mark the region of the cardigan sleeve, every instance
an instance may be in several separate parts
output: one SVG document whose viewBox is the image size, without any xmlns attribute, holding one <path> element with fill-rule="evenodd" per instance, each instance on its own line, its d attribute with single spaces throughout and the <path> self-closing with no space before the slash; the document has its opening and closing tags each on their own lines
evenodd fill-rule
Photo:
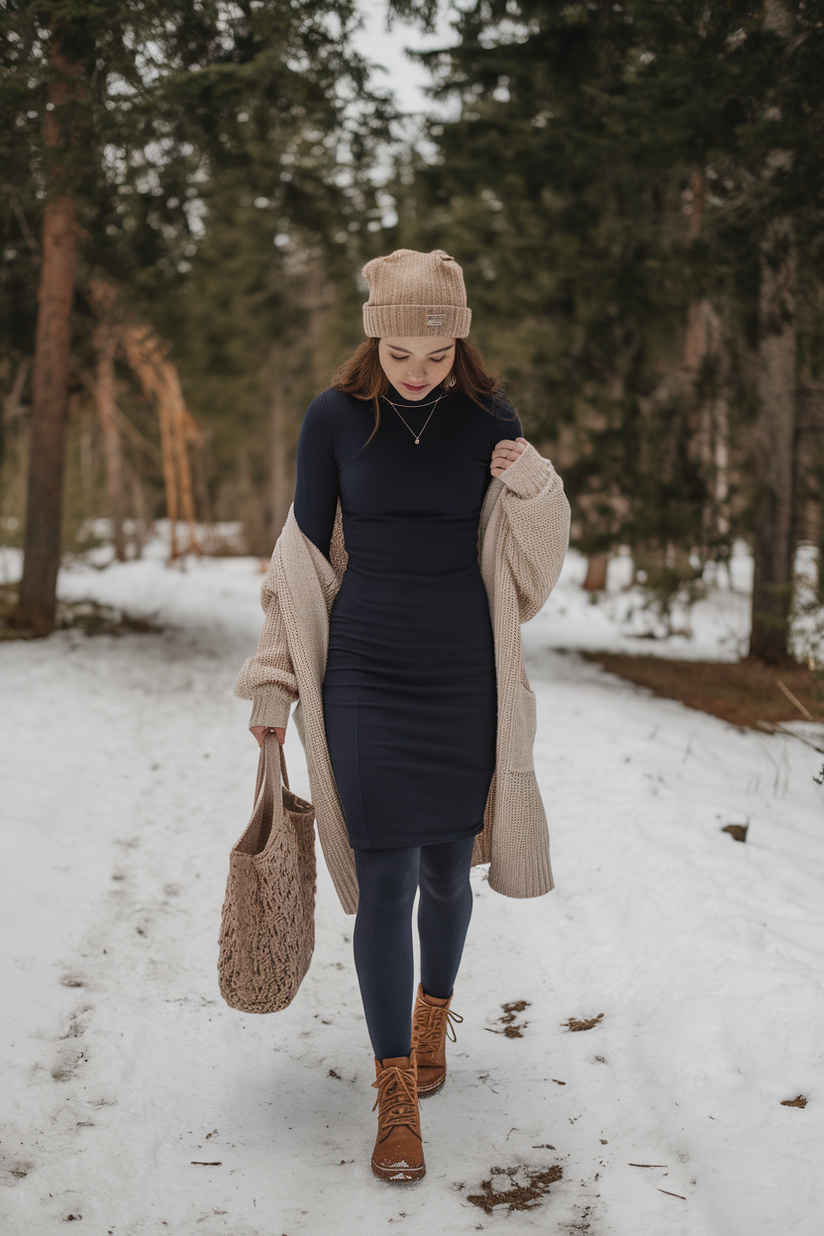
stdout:
<svg viewBox="0 0 824 1236">
<path fill-rule="evenodd" d="M 570 510 L 561 479 L 550 462 L 529 444 L 524 451 L 501 475 L 504 488 L 500 499 L 505 523 L 503 551 L 516 590 L 520 623 L 528 621 L 539 612 L 557 582 L 565 557 L 569 538 Z"/>
<path fill-rule="evenodd" d="M 261 592 L 261 603 L 266 615 L 256 654 L 244 663 L 235 685 L 234 694 L 254 702 L 249 726 L 286 727 L 292 705 L 298 698 L 297 681 L 290 656 L 286 631 L 279 602 L 274 564 L 278 550 L 276 546 Z M 297 480 L 293 510 L 300 529 L 328 560 L 338 501 L 338 474 L 328 399 L 324 393 L 311 402 L 304 416 L 299 437 L 297 456 Z"/>
<path fill-rule="evenodd" d="M 256 654 L 244 663 L 234 687 L 234 694 L 240 698 L 252 700 L 253 704 L 249 727 L 261 726 L 286 728 L 291 706 L 298 698 L 297 681 L 290 656 L 286 632 L 278 597 L 273 555 L 261 591 L 261 605 L 266 615 Z"/>
</svg>

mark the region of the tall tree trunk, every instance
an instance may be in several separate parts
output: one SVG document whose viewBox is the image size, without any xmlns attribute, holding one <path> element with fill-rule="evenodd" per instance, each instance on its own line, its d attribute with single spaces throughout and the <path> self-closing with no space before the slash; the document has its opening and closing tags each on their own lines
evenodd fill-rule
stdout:
<svg viewBox="0 0 824 1236">
<path fill-rule="evenodd" d="M 728 460 L 729 454 L 729 405 L 723 390 L 729 381 L 729 363 L 721 318 L 707 297 L 691 302 L 688 309 L 684 351 L 684 369 L 691 384 L 696 413 L 694 447 L 706 485 L 706 498 L 702 521 L 705 547 L 719 546 L 729 532 L 728 502 L 729 494 Z"/>
<path fill-rule="evenodd" d="M 95 460 L 96 454 L 94 434 L 94 415 L 91 408 L 81 408 L 79 428 L 79 458 L 81 487 L 86 495 L 91 494 L 94 483 Z"/>
<path fill-rule="evenodd" d="M 163 369 L 167 376 L 167 386 L 171 393 L 176 437 L 176 454 L 182 514 L 188 528 L 188 540 L 185 552 L 199 554 L 201 551 L 197 537 L 196 514 L 191 463 L 190 443 L 197 432 L 197 426 L 185 406 L 176 368 L 167 361 Z"/>
<path fill-rule="evenodd" d="M 188 439 L 188 453 L 195 499 L 195 511 L 204 527 L 203 538 L 203 551 L 208 554 L 214 554 L 217 544 L 212 505 L 208 487 L 206 471 L 205 446 L 202 431 Z"/>
<path fill-rule="evenodd" d="M 586 591 L 601 591 L 606 588 L 608 565 L 611 556 L 609 552 L 599 552 L 589 556 L 586 575 L 582 587 Z"/>
<path fill-rule="evenodd" d="M 760 264 L 758 406 L 755 441 L 756 504 L 754 534 L 754 574 L 750 655 L 771 664 L 781 664 L 788 659 L 789 620 L 792 600 L 794 490 L 797 362 L 797 329 L 795 312 L 796 264 L 792 219 L 779 217 L 769 222 L 761 245 Z M 783 0 L 765 0 L 765 27 L 786 39 L 792 32 L 792 16 Z M 792 155 L 778 149 L 771 154 L 764 172 L 767 180 L 791 164 Z"/>
<path fill-rule="evenodd" d="M 720 316 L 708 297 L 702 296 L 688 305 L 684 347 L 684 368 L 693 389 L 693 397 L 697 410 L 695 446 L 707 487 L 707 496 L 702 521 L 706 547 L 712 547 L 725 538 L 729 530 L 727 511 L 728 491 L 729 408 L 725 396 L 718 393 L 725 380 L 728 363 Z M 699 237 L 706 206 L 706 175 L 703 167 L 695 167 L 691 177 L 691 202 L 687 235 L 688 242 L 692 243 Z M 714 392 L 706 391 L 706 362 L 712 362 Z"/>
<path fill-rule="evenodd" d="M 117 421 L 117 411 L 115 399 L 115 355 L 117 344 L 117 335 L 109 322 L 101 322 L 95 332 L 95 344 L 97 355 L 95 382 L 95 399 L 101 426 L 103 441 L 108 512 L 111 523 L 115 555 L 118 561 L 127 561 L 126 543 L 123 525 L 124 511 L 124 465 L 122 441 Z"/>
<path fill-rule="evenodd" d="M 754 535 L 754 576 L 750 654 L 771 664 L 786 662 L 792 590 L 792 543 L 794 504 L 796 389 L 795 257 L 790 222 L 780 218 L 769 225 L 761 256 L 760 323 L 758 394 L 759 406 L 755 438 L 757 490 Z"/>
<path fill-rule="evenodd" d="M 64 460 L 64 433 L 68 399 L 72 302 L 74 291 L 76 251 L 75 203 L 66 186 L 66 170 L 56 158 L 49 170 L 49 198 L 44 213 L 32 397 L 23 574 L 12 624 L 44 636 L 54 629 L 56 610 L 56 585 L 60 559 Z M 47 86 L 47 100 L 52 106 L 44 122 L 44 144 L 51 154 L 71 144 L 71 133 L 66 131 L 65 108 L 76 95 L 76 70 L 61 54 L 57 30 L 53 35 L 52 63 L 58 74 Z"/>
<path fill-rule="evenodd" d="M 148 537 L 148 523 L 145 496 L 140 475 L 136 467 L 131 464 L 127 457 L 125 470 L 127 485 L 130 492 L 133 517 L 132 552 L 133 559 L 141 559 L 143 547 Z"/>
<path fill-rule="evenodd" d="M 729 494 L 729 403 L 722 394 L 714 399 L 711 406 L 713 454 L 713 497 L 714 507 L 712 515 L 712 523 L 717 536 L 722 539 L 727 537 L 730 527 L 728 512 Z"/>
<path fill-rule="evenodd" d="M 795 473 L 795 490 L 796 506 L 793 539 L 793 553 L 804 541 L 818 547 L 819 565 L 824 551 L 824 539 L 821 535 L 822 521 L 824 514 L 824 384 L 807 381 L 799 382 L 797 390 Z"/>
</svg>

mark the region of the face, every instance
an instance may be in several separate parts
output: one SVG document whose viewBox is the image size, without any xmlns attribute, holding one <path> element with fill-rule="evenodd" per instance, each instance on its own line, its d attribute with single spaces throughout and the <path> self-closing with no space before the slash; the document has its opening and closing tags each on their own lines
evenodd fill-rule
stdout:
<svg viewBox="0 0 824 1236">
<path fill-rule="evenodd" d="M 382 369 L 396 390 L 410 400 L 420 401 L 448 375 L 454 365 L 456 340 L 452 338 L 407 337 L 399 338 L 379 339 L 379 359 Z"/>
</svg>

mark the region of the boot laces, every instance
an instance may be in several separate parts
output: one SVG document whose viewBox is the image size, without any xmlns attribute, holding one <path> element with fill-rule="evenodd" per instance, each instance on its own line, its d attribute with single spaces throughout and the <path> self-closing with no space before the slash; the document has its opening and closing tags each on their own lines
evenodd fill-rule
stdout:
<svg viewBox="0 0 824 1236">
<path fill-rule="evenodd" d="M 463 1021 L 463 1017 L 442 1006 L 433 1006 L 419 1000 L 414 1013 L 414 1030 L 418 1052 L 430 1054 L 438 1050 L 445 1020 L 446 1024 L 446 1035 L 452 1042 L 456 1042 L 455 1024 Z"/>
<path fill-rule="evenodd" d="M 372 1087 L 378 1089 L 378 1096 L 373 1107 L 373 1111 L 380 1105 L 379 1118 L 381 1125 L 386 1128 L 408 1124 L 415 1119 L 419 1103 L 414 1068 L 403 1069 L 394 1066 L 382 1070 Z"/>
</svg>

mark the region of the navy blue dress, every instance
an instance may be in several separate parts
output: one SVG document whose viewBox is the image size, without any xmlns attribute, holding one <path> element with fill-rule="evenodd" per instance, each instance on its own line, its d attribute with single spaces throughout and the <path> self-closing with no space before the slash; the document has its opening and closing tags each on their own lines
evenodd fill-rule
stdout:
<svg viewBox="0 0 824 1236">
<path fill-rule="evenodd" d="M 510 402 L 499 399 L 494 416 L 462 394 L 445 395 L 418 443 L 392 407 L 382 399 L 379 431 L 364 447 L 374 425 L 374 405 L 332 389 L 315 398 L 306 412 L 300 431 L 294 511 L 299 527 L 327 558 L 338 498 L 341 502 L 348 565 L 330 614 L 329 654 L 322 691 L 329 754 L 353 848 L 374 849 L 419 846 L 470 838 L 482 830 L 484 808 L 495 765 L 497 707 L 494 650 L 488 602 L 477 559 L 478 518 L 490 479 L 490 457 L 496 441 L 521 436 L 521 424 Z M 406 399 L 391 387 L 388 395 L 416 434 L 433 410 Z M 427 404 L 440 393 L 440 387 L 427 396 Z"/>
</svg>

